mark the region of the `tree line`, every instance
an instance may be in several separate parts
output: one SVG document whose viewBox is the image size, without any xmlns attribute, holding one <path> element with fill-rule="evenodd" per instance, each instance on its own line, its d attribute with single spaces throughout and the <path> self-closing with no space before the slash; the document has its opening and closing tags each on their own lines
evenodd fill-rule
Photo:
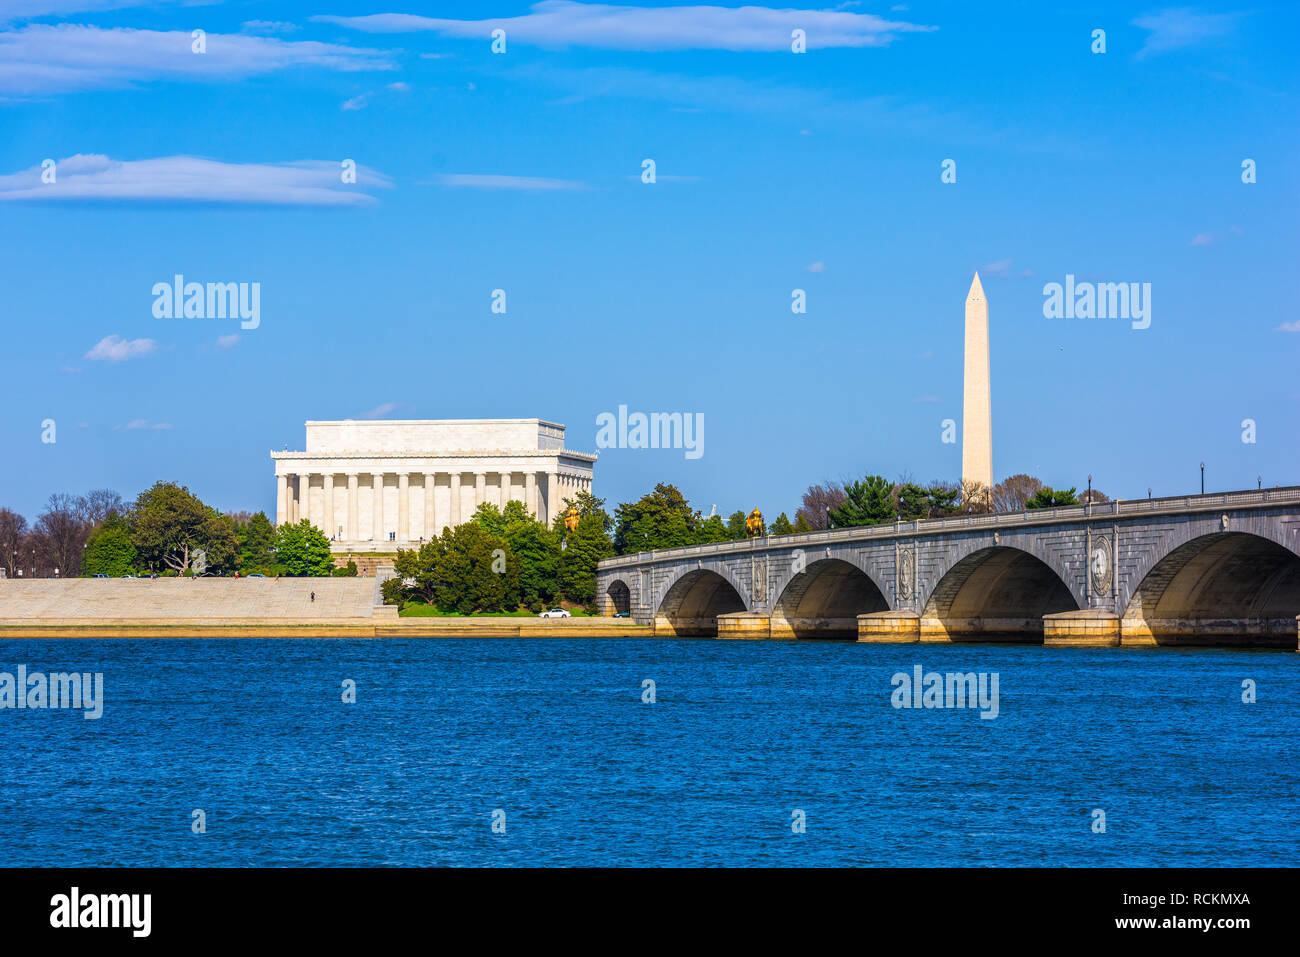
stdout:
<svg viewBox="0 0 1300 957">
<path fill-rule="evenodd" d="M 143 575 L 307 575 L 356 574 L 356 567 L 335 569 L 326 536 L 306 522 L 276 528 L 263 513 L 221 513 L 178 483 L 159 481 L 128 503 L 112 490 L 100 489 L 79 497 L 63 494 L 51 495 L 44 510 L 30 527 L 24 517 L 10 509 L 0 509 L 0 549 L 7 577 L 71 577 Z"/>
</svg>

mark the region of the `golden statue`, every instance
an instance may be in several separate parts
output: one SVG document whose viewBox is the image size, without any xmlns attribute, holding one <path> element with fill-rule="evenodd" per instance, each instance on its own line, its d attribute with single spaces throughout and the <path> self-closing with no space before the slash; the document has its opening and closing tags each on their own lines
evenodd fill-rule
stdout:
<svg viewBox="0 0 1300 957">
<path fill-rule="evenodd" d="M 564 523 L 566 528 L 569 532 L 573 532 L 576 528 L 579 522 L 579 512 L 576 506 L 571 506 L 565 514 Z"/>
<path fill-rule="evenodd" d="M 762 534 L 764 525 L 761 511 L 755 507 L 751 512 L 746 520 L 746 528 L 748 533 L 752 536 L 757 536 Z"/>
</svg>

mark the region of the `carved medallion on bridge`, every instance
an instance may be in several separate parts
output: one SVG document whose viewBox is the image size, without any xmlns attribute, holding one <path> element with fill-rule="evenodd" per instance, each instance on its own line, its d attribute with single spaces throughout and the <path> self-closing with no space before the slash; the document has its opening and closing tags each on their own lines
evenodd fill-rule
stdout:
<svg viewBox="0 0 1300 957">
<path fill-rule="evenodd" d="M 910 600 L 913 596 L 915 581 L 915 553 L 908 547 L 901 550 L 899 554 L 896 581 L 897 596 L 901 600 Z"/>
<path fill-rule="evenodd" d="M 1111 544 L 1108 536 L 1103 535 L 1092 538 L 1092 549 L 1089 558 L 1089 565 L 1093 594 L 1104 595 L 1109 591 L 1113 574 Z"/>
</svg>

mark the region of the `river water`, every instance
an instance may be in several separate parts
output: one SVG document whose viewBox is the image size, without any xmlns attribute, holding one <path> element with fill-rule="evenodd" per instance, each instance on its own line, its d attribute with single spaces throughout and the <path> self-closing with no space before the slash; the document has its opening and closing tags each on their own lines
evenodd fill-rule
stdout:
<svg viewBox="0 0 1300 957">
<path fill-rule="evenodd" d="M 1051 649 L 1021 646 L 750 642 L 668 639 L 263 640 L 0 641 L 0 672 L 101 672 L 103 717 L 87 721 L 78 710 L 0 709 L 0 865 L 31 865 L 1294 865 L 1300 862 L 1300 654 L 1203 650 Z M 895 708 L 894 674 L 911 674 L 933 672 L 997 675 L 997 717 L 990 708 Z M 207 832 L 193 833 L 194 810 L 202 810 Z M 356 682 L 356 703 L 342 702 L 348 680 Z M 1254 682 L 1255 704 L 1241 701 L 1246 681 Z"/>
</svg>

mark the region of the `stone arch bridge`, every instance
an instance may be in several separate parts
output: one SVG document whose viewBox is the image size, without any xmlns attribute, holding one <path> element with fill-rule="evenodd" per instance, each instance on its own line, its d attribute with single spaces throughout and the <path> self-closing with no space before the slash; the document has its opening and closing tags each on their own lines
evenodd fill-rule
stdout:
<svg viewBox="0 0 1300 957">
<path fill-rule="evenodd" d="M 1297 648 L 1300 610 L 1300 486 L 938 519 L 765 538 L 626 555 L 600 562 L 597 592 L 607 614 L 628 611 L 637 622 L 653 624 L 656 634 L 778 639 L 835 638 L 868 641 L 1020 641 L 1064 645 L 1169 644 L 1250 645 Z"/>
</svg>

